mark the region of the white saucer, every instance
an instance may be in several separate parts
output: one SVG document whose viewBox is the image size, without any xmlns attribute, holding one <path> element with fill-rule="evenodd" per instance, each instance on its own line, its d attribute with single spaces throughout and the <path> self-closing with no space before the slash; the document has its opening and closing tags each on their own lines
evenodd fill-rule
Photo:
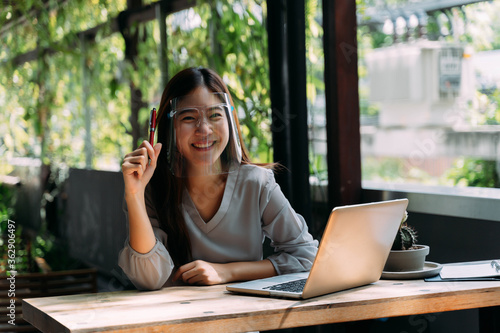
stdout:
<svg viewBox="0 0 500 333">
<path fill-rule="evenodd" d="M 442 265 L 437 263 L 425 261 L 423 270 L 414 271 L 392 272 L 387 271 L 383 271 L 381 278 L 384 279 L 417 279 L 429 277 L 437 275 L 442 270 Z"/>
</svg>

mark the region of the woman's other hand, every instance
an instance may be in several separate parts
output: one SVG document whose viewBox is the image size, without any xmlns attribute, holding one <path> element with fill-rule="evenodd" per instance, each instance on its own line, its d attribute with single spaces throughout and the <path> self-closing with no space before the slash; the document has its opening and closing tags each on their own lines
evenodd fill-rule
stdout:
<svg viewBox="0 0 500 333">
<path fill-rule="evenodd" d="M 172 281 L 181 280 L 188 284 L 195 285 L 209 285 L 222 284 L 230 281 L 227 276 L 228 273 L 224 266 L 227 264 L 220 264 L 210 263 L 205 261 L 199 260 L 195 260 L 180 267 L 175 274 Z"/>
<path fill-rule="evenodd" d="M 146 186 L 152 177 L 157 164 L 157 160 L 163 144 L 157 143 L 153 148 L 148 141 L 143 141 L 141 145 L 134 151 L 126 155 L 122 164 L 122 170 L 125 186 L 125 194 L 136 194 L 140 192 L 144 192 Z"/>
<path fill-rule="evenodd" d="M 235 281 L 245 281 L 265 278 L 277 275 L 277 273 L 273 265 L 270 260 L 265 259 L 258 261 L 235 262 L 219 264 L 206 262 L 201 260 L 196 260 L 181 266 L 174 275 L 173 281 L 180 280 L 188 284 L 201 285 L 207 285 L 222 284 Z"/>
</svg>

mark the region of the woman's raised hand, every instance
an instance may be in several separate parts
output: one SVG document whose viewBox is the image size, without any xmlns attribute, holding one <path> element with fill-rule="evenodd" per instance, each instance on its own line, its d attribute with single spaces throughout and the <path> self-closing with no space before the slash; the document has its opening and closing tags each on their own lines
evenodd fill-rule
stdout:
<svg viewBox="0 0 500 333">
<path fill-rule="evenodd" d="M 126 155 L 122 164 L 122 170 L 125 186 L 125 194 L 136 194 L 140 192 L 144 192 L 146 186 L 152 177 L 157 164 L 157 160 L 163 144 L 157 143 L 153 148 L 148 141 L 143 141 L 141 145 L 136 150 Z"/>
</svg>

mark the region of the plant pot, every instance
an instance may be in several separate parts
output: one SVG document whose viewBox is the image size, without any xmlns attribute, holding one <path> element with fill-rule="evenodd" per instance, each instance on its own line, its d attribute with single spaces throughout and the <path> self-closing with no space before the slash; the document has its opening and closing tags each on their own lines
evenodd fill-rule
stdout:
<svg viewBox="0 0 500 333">
<path fill-rule="evenodd" d="M 429 254 L 430 250 L 429 246 L 425 245 L 415 245 L 414 248 L 407 250 L 391 250 L 385 265 L 384 271 L 391 272 L 416 271 L 424 269 L 425 257 Z"/>
</svg>

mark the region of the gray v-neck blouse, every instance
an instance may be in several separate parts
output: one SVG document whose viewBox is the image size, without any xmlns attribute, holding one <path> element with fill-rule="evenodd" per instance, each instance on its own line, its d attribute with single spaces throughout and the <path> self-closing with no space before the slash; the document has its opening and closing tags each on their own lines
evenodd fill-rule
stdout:
<svg viewBox="0 0 500 333">
<path fill-rule="evenodd" d="M 238 170 L 229 174 L 227 180 L 221 204 L 215 215 L 208 222 L 203 220 L 197 210 L 187 190 L 183 191 L 182 210 L 191 242 L 193 260 L 202 260 L 215 263 L 224 263 L 244 261 L 257 261 L 263 259 L 263 244 L 265 236 L 270 238 L 275 253 L 266 258 L 272 262 L 278 274 L 307 271 L 311 268 L 317 251 L 318 241 L 313 239 L 302 216 L 295 212 L 277 184 L 272 171 L 255 165 L 241 165 Z M 140 254 L 131 248 L 127 239 L 124 247 L 119 255 L 119 265 L 138 289 L 158 289 L 171 284 L 170 278 L 174 270 L 174 264 L 166 248 L 168 235 L 160 229 L 156 213 L 148 190 L 145 196 L 147 210 L 157 241 L 153 249 L 145 254 Z"/>
</svg>

